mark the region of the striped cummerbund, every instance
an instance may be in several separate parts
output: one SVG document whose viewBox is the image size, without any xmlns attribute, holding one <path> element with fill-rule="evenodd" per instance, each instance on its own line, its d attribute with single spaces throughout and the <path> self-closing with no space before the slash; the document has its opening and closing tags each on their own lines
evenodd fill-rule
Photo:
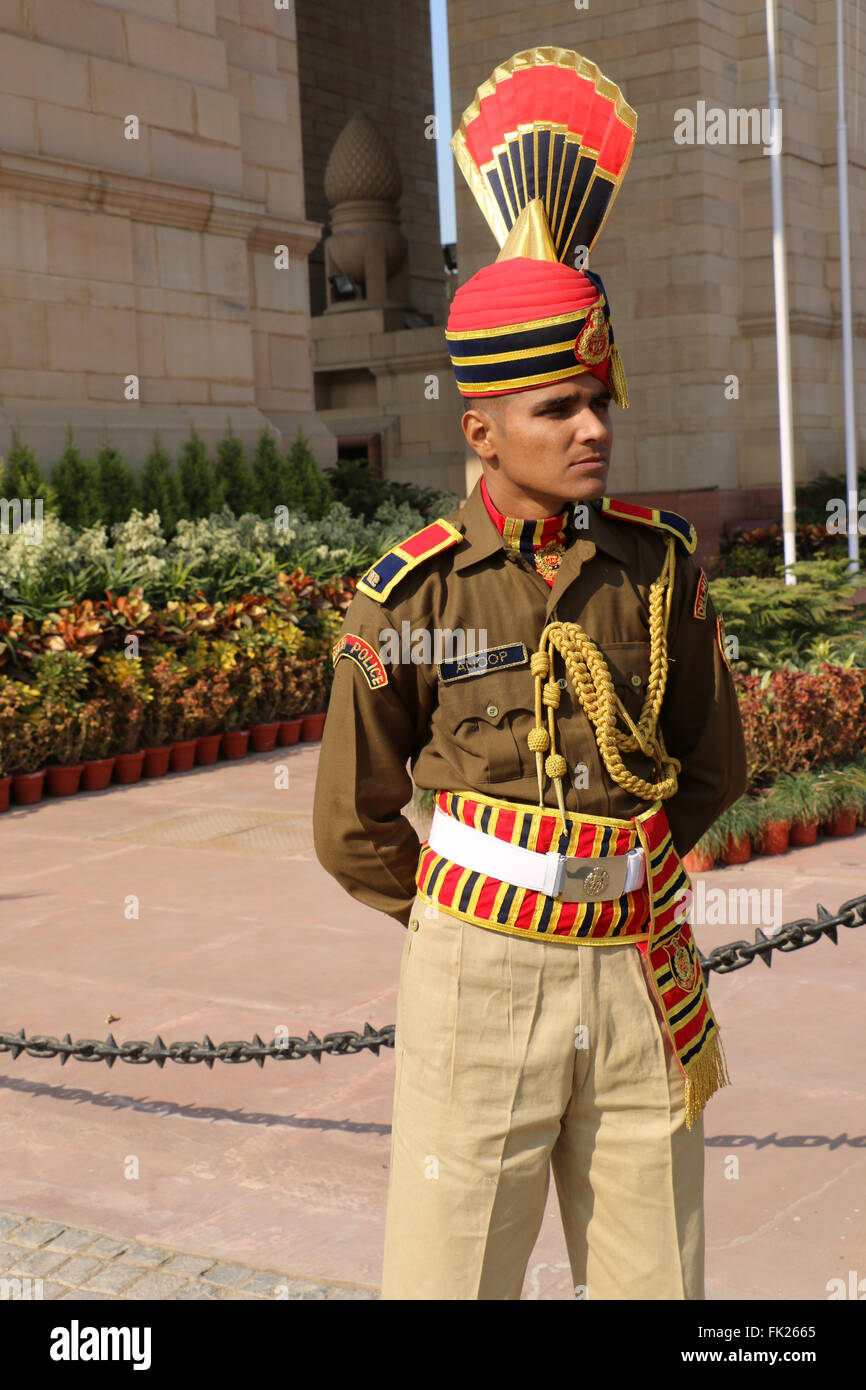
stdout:
<svg viewBox="0 0 866 1390">
<path fill-rule="evenodd" d="M 464 921 L 512 935 L 593 944 L 649 939 L 649 890 L 647 885 L 607 901 L 571 902 L 511 884 L 453 862 L 434 851 L 426 841 L 422 845 L 416 877 L 419 898 Z M 513 845 L 542 854 L 552 852 L 585 859 L 623 856 L 641 844 L 634 822 L 567 813 L 564 834 L 558 812 L 521 803 L 513 803 L 473 793 L 438 792 L 435 806 L 460 822 Z"/>
</svg>

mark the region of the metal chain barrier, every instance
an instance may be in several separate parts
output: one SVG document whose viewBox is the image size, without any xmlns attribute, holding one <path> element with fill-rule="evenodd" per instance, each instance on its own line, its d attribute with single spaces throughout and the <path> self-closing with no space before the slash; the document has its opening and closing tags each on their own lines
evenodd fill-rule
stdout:
<svg viewBox="0 0 866 1390">
<path fill-rule="evenodd" d="M 154 1042 L 132 1041 L 118 1044 L 111 1033 L 106 1040 L 81 1039 L 73 1043 L 68 1033 L 62 1040 L 55 1037 L 0 1031 L 0 1054 L 10 1052 L 14 1061 L 23 1052 L 34 1058 L 60 1058 L 62 1066 L 72 1057 L 81 1062 L 105 1062 L 111 1068 L 117 1060 L 136 1066 L 155 1062 L 161 1069 L 167 1061 L 188 1065 L 205 1063 L 211 1070 L 215 1061 L 233 1064 L 255 1062 L 261 1068 L 266 1058 L 277 1060 L 299 1060 L 308 1056 L 321 1063 L 322 1053 L 340 1056 L 371 1050 L 377 1055 L 380 1047 L 394 1048 L 395 1024 L 376 1030 L 366 1022 L 363 1034 L 353 1031 L 330 1032 L 322 1040 L 310 1031 L 306 1040 L 292 1036 L 264 1043 L 257 1033 L 251 1042 L 229 1041 L 215 1045 L 207 1035 L 202 1042 L 182 1041 L 165 1044 L 158 1035 Z M 789 953 L 812 945 L 825 935 L 836 945 L 839 926 L 850 929 L 866 925 L 866 894 L 844 902 L 833 917 L 818 903 L 816 919 L 803 918 L 784 925 L 769 937 L 758 927 L 753 943 L 741 939 L 716 948 L 706 957 L 698 953 L 705 980 L 713 970 L 721 975 L 747 967 L 757 956 L 770 968 L 774 951 Z"/>
<path fill-rule="evenodd" d="M 820 903 L 816 906 L 817 919 L 802 918 L 783 925 L 769 937 L 760 928 L 756 929 L 754 943 L 741 940 L 717 947 L 706 958 L 698 953 L 705 980 L 711 971 L 724 974 L 744 968 L 758 956 L 770 968 L 773 951 L 792 952 L 814 944 L 823 936 L 828 936 L 836 946 L 838 927 L 853 928 L 866 925 L 866 894 L 845 901 L 833 917 Z"/>
</svg>

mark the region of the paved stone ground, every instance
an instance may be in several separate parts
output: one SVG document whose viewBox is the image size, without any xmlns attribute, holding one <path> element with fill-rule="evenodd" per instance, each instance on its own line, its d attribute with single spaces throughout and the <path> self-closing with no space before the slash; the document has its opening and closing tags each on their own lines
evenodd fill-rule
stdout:
<svg viewBox="0 0 866 1390">
<path fill-rule="evenodd" d="M 17 1212 L 0 1211 L 0 1280 L 29 1280 L 9 1295 L 58 1300 L 368 1300 L 379 1298 L 377 1290 L 359 1286 L 315 1283 L 275 1271 L 258 1270 L 251 1267 L 102 1235 L 98 1232 L 32 1218 Z"/>
</svg>

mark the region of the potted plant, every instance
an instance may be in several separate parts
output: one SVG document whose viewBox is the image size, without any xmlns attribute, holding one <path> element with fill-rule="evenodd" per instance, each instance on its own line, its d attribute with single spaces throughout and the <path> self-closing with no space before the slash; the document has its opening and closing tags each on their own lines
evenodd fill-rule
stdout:
<svg viewBox="0 0 866 1390">
<path fill-rule="evenodd" d="M 81 759 L 84 739 L 80 716 L 82 707 L 80 702 L 67 702 L 48 697 L 43 704 L 44 714 L 51 731 L 51 737 L 47 763 L 45 768 L 47 789 L 52 796 L 64 796 L 76 794 L 85 765 Z"/>
<path fill-rule="evenodd" d="M 752 837 L 756 831 L 758 823 L 758 813 L 757 798 L 747 793 L 730 806 L 719 818 L 715 827 L 717 834 L 721 840 L 721 857 L 726 864 L 744 863 L 750 861 L 752 850 Z"/>
<path fill-rule="evenodd" d="M 7 810 L 10 804 L 12 777 L 11 772 L 17 729 L 22 717 L 16 682 L 0 678 L 0 812 Z"/>
<path fill-rule="evenodd" d="M 182 661 L 176 660 L 177 689 L 173 707 L 170 728 L 170 748 L 169 765 L 172 772 L 188 771 L 194 766 L 198 741 L 196 731 L 196 718 L 187 696 L 187 692 L 193 684 L 189 667 Z"/>
<path fill-rule="evenodd" d="M 101 688 L 110 703 L 113 720 L 112 746 L 117 750 L 113 776 L 116 783 L 126 784 L 137 782 L 141 776 L 145 750 L 140 746 L 147 705 L 151 697 L 141 658 L 118 652 L 102 655 L 99 660 Z"/>
<path fill-rule="evenodd" d="M 817 782 L 821 818 L 826 834 L 836 837 L 848 836 L 855 833 L 858 815 L 862 801 L 862 788 L 856 766 L 848 765 L 837 769 L 828 769 L 821 773 Z"/>
<path fill-rule="evenodd" d="M 227 716 L 225 728 L 222 736 L 221 751 L 227 759 L 243 758 L 247 751 L 250 727 L 255 720 L 256 707 L 262 691 L 263 681 L 252 650 L 246 650 L 236 661 L 230 675 L 234 696 L 233 705 Z"/>
<path fill-rule="evenodd" d="M 53 731 L 45 713 L 37 692 L 33 691 L 33 699 L 25 695 L 6 769 L 11 776 L 11 797 L 18 805 L 31 805 L 42 800 L 45 775 L 44 765 L 51 745 Z"/>
<path fill-rule="evenodd" d="M 682 857 L 682 864 L 688 874 L 711 871 L 714 867 L 716 862 L 727 839 L 727 835 L 723 826 L 719 829 L 719 820 L 708 828 L 689 852 Z"/>
<path fill-rule="evenodd" d="M 170 753 L 170 770 L 174 772 L 187 771 L 191 769 L 195 763 L 198 741 L 196 737 L 181 736 L 172 742 Z M 185 718 L 181 717 L 179 724 L 179 728 L 185 736 L 188 731 Z"/>
<path fill-rule="evenodd" d="M 754 846 L 762 855 L 775 855 L 787 852 L 789 841 L 789 824 L 783 798 L 774 785 L 757 798 L 756 817 L 756 825 L 754 835 Z"/>
<path fill-rule="evenodd" d="M 196 738 L 195 762 L 199 765 L 209 765 L 217 762 L 224 723 L 233 704 L 233 695 L 229 685 L 228 672 L 217 665 L 204 669 L 194 682 L 182 691 L 181 704 L 186 731 Z"/>
<path fill-rule="evenodd" d="M 109 703 L 105 698 L 95 697 L 84 704 L 81 711 L 82 743 L 81 756 L 84 764 L 81 785 L 83 791 L 95 791 L 107 788 L 111 780 L 115 763 L 115 756 L 111 751 L 114 723 Z"/>
<path fill-rule="evenodd" d="M 90 680 L 90 667 L 82 651 L 66 649 L 62 644 L 69 639 L 69 633 L 61 638 L 55 631 L 50 640 L 60 641 L 62 649 L 42 651 L 32 661 L 35 686 L 45 722 L 48 739 L 45 749 L 47 790 L 54 795 L 69 795 L 77 792 L 83 766 L 81 760 L 82 734 L 79 718 L 83 697 Z"/>
<path fill-rule="evenodd" d="M 301 707 L 304 711 L 301 733 L 301 741 L 317 741 L 321 739 L 326 715 L 324 711 L 327 692 L 327 687 L 325 671 L 326 656 L 309 657 L 300 661 L 299 681 L 301 692 Z"/>
<path fill-rule="evenodd" d="M 281 722 L 277 718 L 282 698 L 282 686 L 280 666 L 280 649 L 275 643 L 268 641 L 266 645 L 261 646 L 258 653 L 257 668 L 261 683 L 253 714 L 253 721 L 250 728 L 250 744 L 254 752 L 270 751 L 275 747 Z"/>
<path fill-rule="evenodd" d="M 296 744 L 300 739 L 303 722 L 301 715 L 296 712 L 300 710 L 300 691 L 298 677 L 297 660 L 294 653 L 284 655 L 281 665 L 280 680 L 280 708 L 283 713 L 278 728 L 278 742 L 280 746 L 290 746 Z"/>
<path fill-rule="evenodd" d="M 786 773 L 779 777 L 776 785 L 778 802 L 784 806 L 789 825 L 789 845 L 799 847 L 813 844 L 817 841 L 819 819 L 816 792 L 817 777 L 813 771 L 803 771 L 798 773 Z"/>
<path fill-rule="evenodd" d="M 142 740 L 144 753 L 143 775 L 151 777 L 164 775 L 168 770 L 175 734 L 181 720 L 180 701 L 184 671 L 182 663 L 169 653 L 154 660 L 147 673 L 151 697 L 147 705 L 142 727 Z"/>
<path fill-rule="evenodd" d="M 849 765 L 849 769 L 852 791 L 852 797 L 857 813 L 857 824 L 866 824 L 866 762 L 858 762 Z"/>
</svg>

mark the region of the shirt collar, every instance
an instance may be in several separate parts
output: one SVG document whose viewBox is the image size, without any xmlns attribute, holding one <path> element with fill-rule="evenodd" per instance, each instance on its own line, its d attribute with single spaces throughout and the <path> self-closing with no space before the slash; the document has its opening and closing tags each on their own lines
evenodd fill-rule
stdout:
<svg viewBox="0 0 866 1390">
<path fill-rule="evenodd" d="M 503 544 L 511 550 L 517 550 L 530 560 L 534 551 L 558 537 L 565 530 L 571 508 L 551 517 L 534 520 L 508 517 L 495 507 L 485 481 L 482 476 L 480 488 L 485 507 L 503 539 Z"/>
<path fill-rule="evenodd" d="M 451 519 L 463 532 L 464 539 L 455 556 L 454 569 L 459 572 L 490 557 L 498 552 L 503 554 L 503 539 L 493 522 L 485 504 L 479 479 L 461 510 Z M 598 549 L 628 564 L 629 554 L 624 544 L 620 526 L 602 513 L 600 505 L 589 503 L 589 527 L 576 526 L 577 539 L 583 538 L 586 544 L 580 548 L 582 560 L 586 560 Z M 568 550 L 555 586 L 561 590 L 559 580 L 568 558 Z"/>
<path fill-rule="evenodd" d="M 481 491 L 481 479 L 479 479 L 459 513 L 453 519 L 463 532 L 464 539 L 455 556 L 454 569 L 458 572 L 484 560 L 497 553 L 504 554 L 502 547 L 502 538 L 488 513 Z"/>
</svg>

